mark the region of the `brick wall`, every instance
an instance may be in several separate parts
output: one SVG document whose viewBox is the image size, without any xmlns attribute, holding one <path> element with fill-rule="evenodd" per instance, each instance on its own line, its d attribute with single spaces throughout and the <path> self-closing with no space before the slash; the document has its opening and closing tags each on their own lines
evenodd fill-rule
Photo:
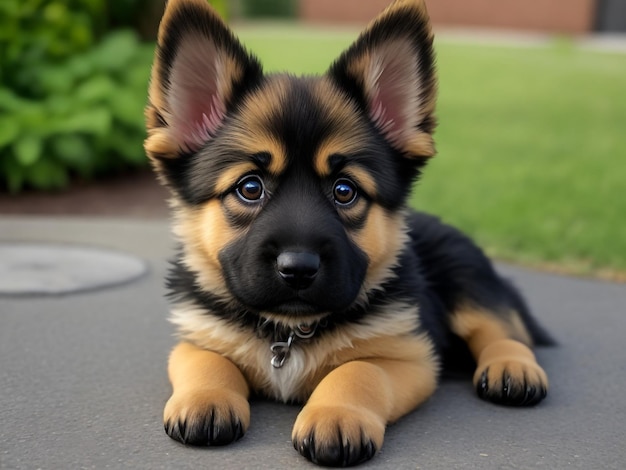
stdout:
<svg viewBox="0 0 626 470">
<path fill-rule="evenodd" d="M 487 27 L 562 33 L 583 33 L 593 30 L 598 0 L 425 0 L 433 22 L 436 26 Z M 391 0 L 300 0 L 300 15 L 303 20 L 313 22 L 347 22 L 364 24 L 374 17 L 389 4 Z"/>
</svg>

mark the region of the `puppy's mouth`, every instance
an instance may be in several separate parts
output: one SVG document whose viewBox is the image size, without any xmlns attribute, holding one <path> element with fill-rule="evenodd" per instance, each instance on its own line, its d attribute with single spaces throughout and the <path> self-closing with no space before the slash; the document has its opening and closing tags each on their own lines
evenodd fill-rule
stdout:
<svg viewBox="0 0 626 470">
<path fill-rule="evenodd" d="M 282 315 L 295 316 L 313 315 L 323 313 L 323 310 L 319 307 L 298 297 L 281 302 L 273 306 L 268 310 L 274 313 Z"/>
</svg>

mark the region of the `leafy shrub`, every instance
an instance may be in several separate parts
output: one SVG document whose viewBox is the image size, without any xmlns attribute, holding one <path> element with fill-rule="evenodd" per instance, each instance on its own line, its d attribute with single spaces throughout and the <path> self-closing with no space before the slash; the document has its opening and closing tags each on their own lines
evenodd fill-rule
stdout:
<svg viewBox="0 0 626 470">
<path fill-rule="evenodd" d="M 0 173 L 9 192 L 16 192 L 26 186 L 42 189 L 62 188 L 68 184 L 72 174 L 87 178 L 126 167 L 145 164 L 142 142 L 144 135 L 143 112 L 153 47 L 139 44 L 133 33 L 121 31 L 111 34 L 96 47 L 85 53 L 76 55 L 59 65 L 40 65 L 33 74 L 34 85 L 42 96 L 40 100 L 25 99 L 8 88 L 0 88 Z"/>
<path fill-rule="evenodd" d="M 77 53 L 85 51 L 93 45 L 104 27 L 104 0 L 1 0 L 0 6 L 0 82 L 27 97 L 38 97 L 38 90 L 32 88 L 32 79 L 36 78 L 37 66 L 42 63 L 57 63 Z"/>
<path fill-rule="evenodd" d="M 275 17 L 292 18 L 296 16 L 297 10 L 297 0 L 266 0 L 262 1 L 254 0 L 243 0 L 242 4 L 244 16 L 251 18 L 268 17 Z"/>
<path fill-rule="evenodd" d="M 144 165 L 146 161 L 142 147 L 144 135 L 143 113 L 154 44 L 141 44 L 134 33 L 122 30 L 110 33 L 98 42 L 97 33 L 103 27 L 99 16 L 103 11 L 103 0 L 1 0 L 0 6 L 0 186 L 14 193 L 25 187 L 52 189 L 65 187 L 73 176 L 88 178 L 131 166 Z"/>
</svg>

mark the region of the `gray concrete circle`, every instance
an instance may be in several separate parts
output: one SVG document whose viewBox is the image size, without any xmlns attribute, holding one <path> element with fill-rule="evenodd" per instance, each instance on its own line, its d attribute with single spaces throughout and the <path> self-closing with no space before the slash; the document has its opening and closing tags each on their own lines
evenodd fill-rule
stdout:
<svg viewBox="0 0 626 470">
<path fill-rule="evenodd" d="M 105 249 L 77 245 L 65 244 L 20 243 L 2 242 L 0 246 L 0 295 L 57 295 L 96 289 L 127 283 L 140 277 L 147 272 L 147 264 L 141 259 L 132 255 Z"/>
</svg>

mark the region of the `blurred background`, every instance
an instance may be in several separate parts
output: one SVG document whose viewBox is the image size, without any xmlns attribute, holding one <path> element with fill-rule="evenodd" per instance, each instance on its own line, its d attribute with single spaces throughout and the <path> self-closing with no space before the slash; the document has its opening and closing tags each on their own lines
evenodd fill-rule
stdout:
<svg viewBox="0 0 626 470">
<path fill-rule="evenodd" d="M 505 260 L 568 272 L 626 280 L 626 196 L 626 0 L 427 0 L 427 5 L 435 26 L 440 82 L 438 156 L 433 160 L 411 201 L 415 207 L 434 212 L 472 234 L 495 256 Z M 143 113 L 156 32 L 165 2 L 161 0 L 1 0 L 0 5 L 0 215 L 101 215 L 142 218 L 166 218 L 166 191 L 155 183 L 141 145 L 145 136 Z M 210 0 L 250 50 L 260 57 L 268 71 L 287 70 L 297 74 L 322 73 L 334 58 L 355 39 L 361 28 L 388 4 L 388 0 Z"/>
</svg>

